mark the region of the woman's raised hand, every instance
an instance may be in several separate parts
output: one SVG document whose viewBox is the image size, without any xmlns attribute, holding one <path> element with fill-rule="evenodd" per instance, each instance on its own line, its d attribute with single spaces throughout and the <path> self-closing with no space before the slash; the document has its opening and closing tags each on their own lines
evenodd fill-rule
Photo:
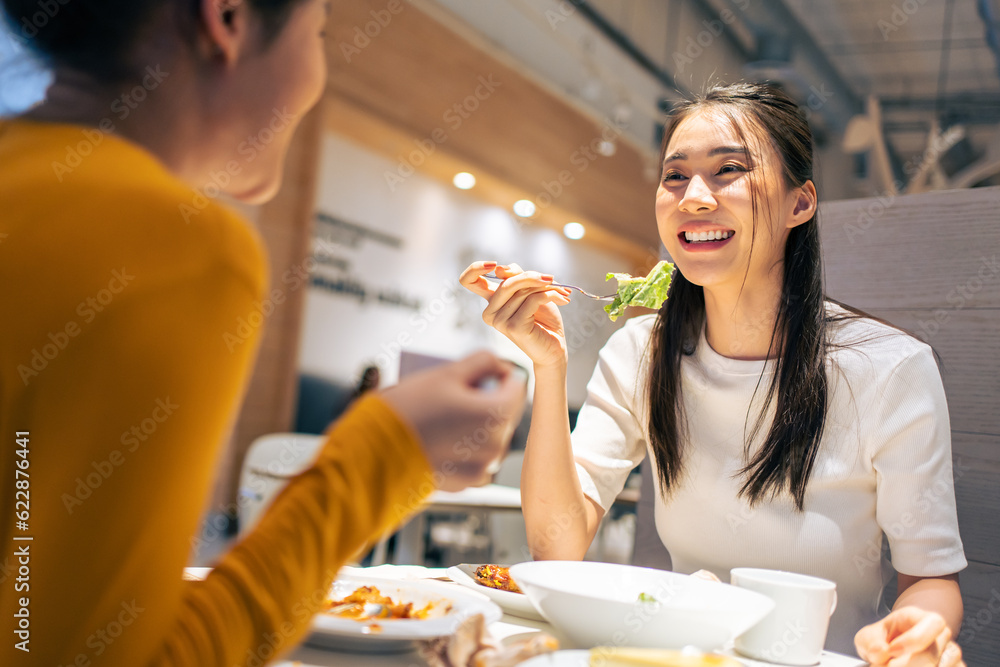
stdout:
<svg viewBox="0 0 1000 667">
<path fill-rule="evenodd" d="M 965 667 L 961 650 L 957 644 L 951 640 L 951 632 L 942 615 L 913 606 L 905 606 L 893 611 L 884 618 L 859 630 L 854 639 L 859 657 L 866 660 L 874 667 Z"/>
<path fill-rule="evenodd" d="M 523 270 L 515 264 L 503 266 L 491 261 L 480 261 L 472 264 L 461 274 L 460 281 L 463 286 L 487 300 L 488 304 L 483 313 L 483 320 L 513 342 L 538 366 L 566 364 L 567 352 L 563 322 L 557 306 L 569 304 L 569 289 L 552 287 L 553 276 Z M 494 287 L 483 276 L 491 272 L 504 281 Z"/>
<path fill-rule="evenodd" d="M 478 352 L 457 362 L 444 364 L 407 376 L 396 385 L 380 392 L 383 398 L 420 436 L 423 449 L 434 472 L 434 485 L 448 492 L 487 483 L 507 449 L 525 407 L 526 387 L 524 374 L 516 372 L 515 366 L 488 352 Z"/>
</svg>

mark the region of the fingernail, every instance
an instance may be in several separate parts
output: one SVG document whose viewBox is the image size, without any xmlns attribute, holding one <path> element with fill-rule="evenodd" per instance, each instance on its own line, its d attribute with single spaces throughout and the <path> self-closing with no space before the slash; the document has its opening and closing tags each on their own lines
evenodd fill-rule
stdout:
<svg viewBox="0 0 1000 667">
<path fill-rule="evenodd" d="M 542 274 L 539 278 L 544 281 L 549 282 L 554 280 L 554 275 Z"/>
<path fill-rule="evenodd" d="M 497 262 L 493 261 L 485 261 L 487 262 L 483 262 L 484 269 L 485 268 L 492 268 L 497 266 Z"/>
</svg>

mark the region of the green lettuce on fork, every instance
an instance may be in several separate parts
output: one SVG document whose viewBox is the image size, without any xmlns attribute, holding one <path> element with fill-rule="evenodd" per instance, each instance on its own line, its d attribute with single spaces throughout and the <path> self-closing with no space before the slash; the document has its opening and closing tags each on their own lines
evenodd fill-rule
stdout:
<svg viewBox="0 0 1000 667">
<path fill-rule="evenodd" d="M 610 280 L 613 276 L 618 282 L 617 294 L 615 298 L 605 309 L 612 322 L 623 314 L 628 306 L 635 306 L 658 309 L 667 298 L 674 266 L 666 261 L 660 261 L 653 268 L 646 277 L 635 277 L 625 273 L 608 273 L 605 280 Z"/>
</svg>

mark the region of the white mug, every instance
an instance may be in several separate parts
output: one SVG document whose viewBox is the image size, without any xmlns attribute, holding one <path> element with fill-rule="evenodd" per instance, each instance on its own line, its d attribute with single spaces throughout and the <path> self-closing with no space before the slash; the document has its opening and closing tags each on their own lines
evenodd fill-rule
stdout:
<svg viewBox="0 0 1000 667">
<path fill-rule="evenodd" d="M 761 593 L 775 600 L 775 608 L 757 624 L 735 639 L 735 650 L 748 657 L 786 665 L 814 665 L 819 663 L 826 637 L 830 618 L 837 605 L 836 584 L 828 580 L 785 571 L 750 568 L 733 568 L 731 572 L 731 584 Z"/>
</svg>

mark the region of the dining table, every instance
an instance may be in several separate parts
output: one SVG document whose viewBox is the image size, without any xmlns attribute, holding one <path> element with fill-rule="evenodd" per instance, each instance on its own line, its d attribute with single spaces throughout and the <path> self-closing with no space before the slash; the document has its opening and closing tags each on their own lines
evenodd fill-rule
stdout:
<svg viewBox="0 0 1000 667">
<path fill-rule="evenodd" d="M 426 662 L 415 649 L 387 653 L 340 650 L 324 646 L 311 645 L 308 639 L 273 664 L 278 667 L 425 667 Z M 488 633 L 497 642 L 501 644 L 527 638 L 534 634 L 543 632 L 559 640 L 560 650 L 585 648 L 575 645 L 550 624 L 544 621 L 531 620 L 505 613 L 499 620 L 487 626 Z M 375 578 L 408 581 L 430 580 L 443 582 L 467 590 L 459 584 L 450 581 L 446 568 L 398 565 L 385 564 L 376 567 L 360 568 L 344 568 L 352 576 L 370 576 Z M 867 663 L 855 657 L 825 651 L 816 667 L 865 667 Z M 738 655 L 729 646 L 720 652 L 735 657 L 747 667 L 778 667 L 775 663 L 763 662 Z"/>
</svg>

